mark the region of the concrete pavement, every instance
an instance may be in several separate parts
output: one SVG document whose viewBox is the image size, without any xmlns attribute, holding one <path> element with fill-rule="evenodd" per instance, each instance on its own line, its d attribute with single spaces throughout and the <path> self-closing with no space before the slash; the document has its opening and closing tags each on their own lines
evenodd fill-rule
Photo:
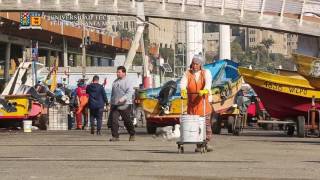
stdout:
<svg viewBox="0 0 320 180">
<path fill-rule="evenodd" d="M 110 130 L 104 130 L 102 136 L 93 136 L 87 131 L 35 131 L 29 134 L 18 131 L 0 131 L 0 180 L 13 180 L 44 179 L 48 180 L 65 179 L 155 179 L 189 180 L 194 179 L 204 180 L 209 179 L 260 179 L 264 180 L 275 179 L 320 179 L 320 138 L 302 138 L 286 137 L 284 132 L 266 131 L 247 131 L 244 136 L 237 137 L 229 135 L 223 135 L 215 136 L 213 144 L 215 151 L 205 154 L 194 153 L 194 145 L 185 145 L 185 154 L 177 154 L 177 147 L 175 142 L 169 142 L 159 138 L 154 138 L 150 135 L 146 134 L 144 129 L 139 129 L 135 142 L 129 142 L 127 133 L 120 136 L 120 142 L 109 142 Z"/>
</svg>

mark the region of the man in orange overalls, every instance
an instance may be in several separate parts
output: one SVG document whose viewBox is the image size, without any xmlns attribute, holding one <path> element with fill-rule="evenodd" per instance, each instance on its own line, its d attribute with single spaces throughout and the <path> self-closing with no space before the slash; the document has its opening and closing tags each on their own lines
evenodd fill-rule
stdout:
<svg viewBox="0 0 320 180">
<path fill-rule="evenodd" d="M 88 112 L 87 108 L 88 100 L 88 95 L 86 92 L 86 87 L 85 80 L 83 79 L 79 79 L 78 82 L 78 86 L 76 90 L 76 94 L 78 103 L 78 107 L 76 110 L 76 118 L 77 128 L 75 129 L 84 129 L 87 124 L 88 120 Z M 82 125 L 82 116 L 84 119 L 83 127 Z"/>
<path fill-rule="evenodd" d="M 186 71 L 181 80 L 181 96 L 188 99 L 187 113 L 191 115 L 197 115 L 204 116 L 205 114 L 206 120 L 206 131 L 207 151 L 209 152 L 213 150 L 211 146 L 208 144 L 212 136 L 211 123 L 211 116 L 212 108 L 210 104 L 212 98 L 210 97 L 211 91 L 212 77 L 210 71 L 203 69 L 202 64 L 203 66 L 203 58 L 199 55 L 195 55 L 192 60 L 190 67 L 190 69 Z M 200 152 L 200 145 L 195 150 L 196 152 Z M 205 102 L 205 113 L 204 110 L 204 104 Z"/>
</svg>

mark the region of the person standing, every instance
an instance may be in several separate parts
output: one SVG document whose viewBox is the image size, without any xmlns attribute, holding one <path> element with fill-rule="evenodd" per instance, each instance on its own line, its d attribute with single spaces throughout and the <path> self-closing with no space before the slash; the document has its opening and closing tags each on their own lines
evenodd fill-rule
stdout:
<svg viewBox="0 0 320 180">
<path fill-rule="evenodd" d="M 190 67 L 190 69 L 186 71 L 181 80 L 181 96 L 188 99 L 187 109 L 187 113 L 191 115 L 197 115 L 201 116 L 205 115 L 206 123 L 206 131 L 207 151 L 213 151 L 212 147 L 208 143 L 212 137 L 211 122 L 211 116 L 212 108 L 209 102 L 211 101 L 210 93 L 212 82 L 212 77 L 210 71 L 203 69 L 203 58 L 199 55 L 195 55 L 192 60 Z M 200 145 L 195 150 L 196 152 L 200 152 Z M 205 104 L 205 113 L 204 110 L 204 102 Z"/>
<path fill-rule="evenodd" d="M 112 137 L 109 141 L 119 141 L 119 132 L 118 134 L 119 126 L 119 117 L 121 116 L 125 126 L 129 134 L 130 134 L 129 141 L 134 141 L 135 139 L 135 131 L 132 119 L 131 120 L 132 108 L 132 103 L 134 91 L 130 81 L 129 80 L 126 76 L 126 68 L 123 66 L 119 66 L 117 69 L 117 79 L 113 82 L 112 86 L 111 103 L 111 110 L 110 115 L 111 125 Z"/>
<path fill-rule="evenodd" d="M 88 104 L 90 112 L 91 133 L 92 134 L 94 134 L 95 120 L 97 121 L 97 135 L 101 135 L 102 118 L 104 110 L 104 106 L 108 104 L 108 101 L 104 87 L 100 84 L 99 83 L 99 76 L 95 75 L 93 78 L 92 82 L 91 84 L 87 86 L 87 92 L 89 95 L 89 102 Z"/>
<path fill-rule="evenodd" d="M 75 129 L 81 130 L 79 129 L 84 129 L 87 123 L 88 119 L 88 112 L 87 108 L 88 100 L 88 94 L 86 93 L 86 89 L 87 87 L 84 79 L 79 79 L 77 84 L 78 86 L 76 89 L 76 97 L 78 104 L 78 106 L 76 110 L 76 118 L 77 128 Z M 83 123 L 82 125 L 82 121 L 84 119 Z"/>
</svg>

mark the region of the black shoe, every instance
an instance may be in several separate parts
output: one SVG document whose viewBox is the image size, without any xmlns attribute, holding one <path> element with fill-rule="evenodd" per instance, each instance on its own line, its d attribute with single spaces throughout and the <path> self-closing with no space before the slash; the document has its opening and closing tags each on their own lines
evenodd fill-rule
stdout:
<svg viewBox="0 0 320 180">
<path fill-rule="evenodd" d="M 135 135 L 130 135 L 129 140 L 130 141 L 135 141 Z"/>
<path fill-rule="evenodd" d="M 99 130 L 97 130 L 97 135 L 101 135 L 101 131 Z"/>
<path fill-rule="evenodd" d="M 119 141 L 120 141 L 120 139 L 116 137 L 112 137 L 112 138 L 108 140 L 112 142 Z"/>
<path fill-rule="evenodd" d="M 201 152 L 201 145 L 197 144 L 195 150 L 195 152 Z"/>
<path fill-rule="evenodd" d="M 91 134 L 94 134 L 94 128 L 91 128 Z"/>
<path fill-rule="evenodd" d="M 213 147 L 212 146 L 207 144 L 206 147 L 207 152 L 212 152 L 213 151 Z"/>
</svg>

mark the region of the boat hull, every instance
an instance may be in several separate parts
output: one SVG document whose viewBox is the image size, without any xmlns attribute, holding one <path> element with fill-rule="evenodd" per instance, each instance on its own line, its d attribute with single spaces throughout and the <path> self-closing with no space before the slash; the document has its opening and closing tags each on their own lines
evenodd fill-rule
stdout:
<svg viewBox="0 0 320 180">
<path fill-rule="evenodd" d="M 250 84 L 259 97 L 262 101 L 266 109 L 271 116 L 272 117 L 280 119 L 289 118 L 287 117 L 307 116 L 307 112 L 311 107 L 311 103 L 312 99 L 310 98 L 303 97 L 279 92 L 264 88 L 257 86 L 253 84 Z"/>
<path fill-rule="evenodd" d="M 243 68 L 238 68 L 241 74 L 246 82 L 251 85 L 251 86 L 257 94 L 263 103 L 266 109 L 272 117 L 282 119 L 290 117 L 307 116 L 308 111 L 312 106 L 312 97 L 320 98 L 320 91 L 318 91 L 313 87 L 309 85 L 307 79 L 288 77 L 259 71 L 255 71 Z M 320 104 L 316 104 L 316 108 L 320 108 Z"/>
</svg>

